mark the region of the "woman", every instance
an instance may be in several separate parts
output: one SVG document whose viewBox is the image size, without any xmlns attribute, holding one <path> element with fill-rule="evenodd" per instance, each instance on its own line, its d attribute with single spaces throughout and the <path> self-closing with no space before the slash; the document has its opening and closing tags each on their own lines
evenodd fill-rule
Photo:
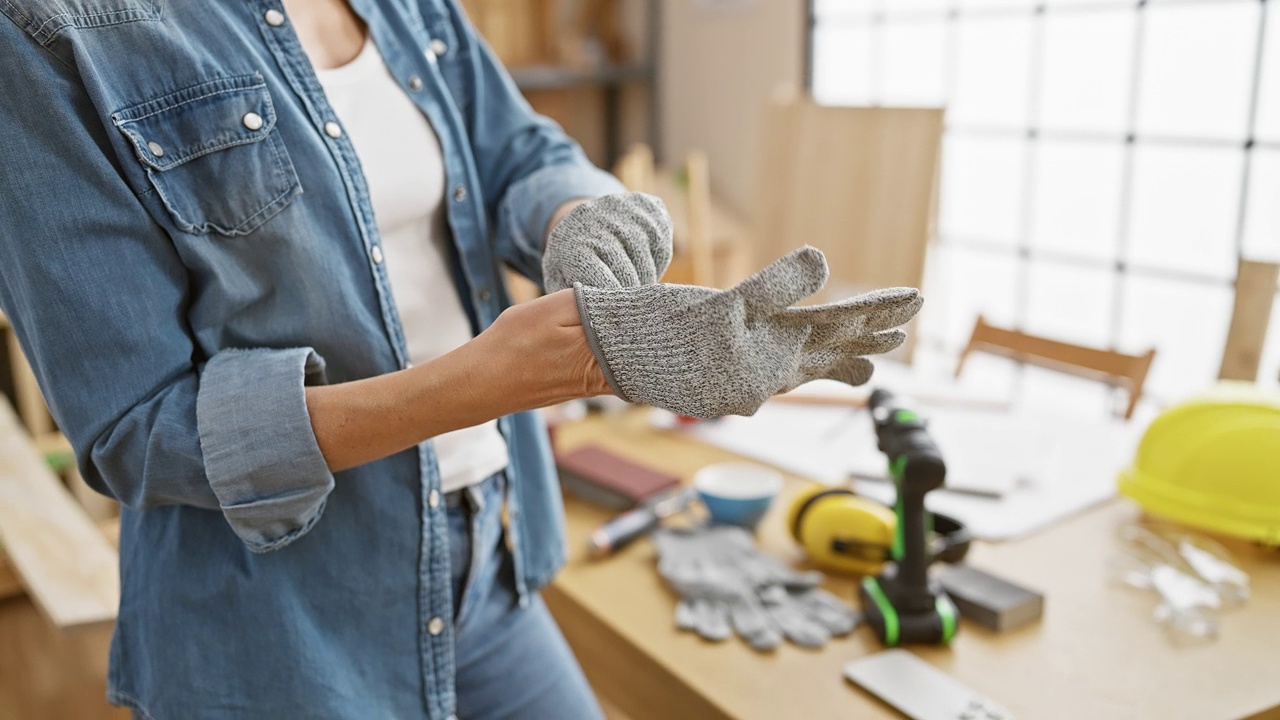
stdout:
<svg viewBox="0 0 1280 720">
<path fill-rule="evenodd" d="M 609 391 L 582 334 L 571 291 L 558 293 L 509 311 L 498 268 L 504 262 L 537 279 L 545 231 L 576 202 L 624 190 L 590 164 L 556 126 L 533 114 L 453 2 L 240 1 L 220 3 L 28 0 L 3 6 L 0 77 L 3 307 L 12 316 L 61 427 L 74 442 L 88 482 L 122 502 L 122 602 L 111 658 L 109 700 L 152 718 L 597 717 L 600 711 L 536 591 L 562 563 L 561 512 L 543 429 L 526 409 Z"/>
<path fill-rule="evenodd" d="M 121 605 L 111 655 L 108 699 L 144 718 L 600 717 L 588 686 L 537 593 L 563 563 L 562 510 L 544 431 L 530 409 L 612 391 L 646 401 L 646 391 L 692 388 L 617 361 L 607 380 L 598 360 L 635 333 L 610 319 L 638 315 L 610 292 L 654 286 L 670 255 L 669 222 L 661 206 L 592 167 L 557 127 L 532 113 L 452 0 L 233 0 L 218 3 L 148 0 L 20 0 L 0 4 L 0 119 L 0 296 L 89 484 L 121 501 Z M 901 342 L 900 332 L 880 332 L 914 314 L 918 299 L 899 296 L 899 312 L 872 318 L 867 304 L 820 313 L 845 329 L 811 332 L 805 315 L 776 320 L 787 357 L 822 357 L 820 372 L 856 383 L 870 375 L 862 355 Z M 584 295 L 566 289 L 511 309 L 499 273 L 504 263 L 537 281 L 554 274 L 556 287 L 609 284 L 589 301 L 606 308 L 589 342 L 583 330 Z M 820 254 L 801 257 L 807 287 L 826 278 Z M 678 302 L 663 300 L 674 323 L 691 316 Z M 755 403 L 784 386 L 771 378 Z M 753 381 L 745 359 L 733 375 Z M 756 289 L 778 297 L 771 280 Z"/>
</svg>

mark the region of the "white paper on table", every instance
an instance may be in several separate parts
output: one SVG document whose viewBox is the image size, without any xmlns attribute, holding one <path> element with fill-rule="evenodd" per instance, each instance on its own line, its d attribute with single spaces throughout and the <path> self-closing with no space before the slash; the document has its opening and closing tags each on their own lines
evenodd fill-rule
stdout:
<svg viewBox="0 0 1280 720">
<path fill-rule="evenodd" d="M 953 515 L 965 522 L 975 536 L 989 540 L 1011 539 L 1043 527 L 1115 495 L 1117 473 L 1132 457 L 1141 428 L 1116 420 L 1087 420 L 1055 417 L 1047 414 L 918 406 L 926 419 L 948 465 L 948 487 L 1003 493 L 999 498 L 957 492 L 935 491 L 926 498 L 931 509 Z M 823 406 L 769 403 L 751 418 L 731 417 L 697 425 L 685 431 L 703 441 L 824 484 L 843 485 L 854 475 L 885 476 L 887 460 L 877 448 L 874 431 L 867 411 Z M 889 482 L 856 480 L 856 491 L 883 502 L 892 502 L 895 490 Z"/>
</svg>

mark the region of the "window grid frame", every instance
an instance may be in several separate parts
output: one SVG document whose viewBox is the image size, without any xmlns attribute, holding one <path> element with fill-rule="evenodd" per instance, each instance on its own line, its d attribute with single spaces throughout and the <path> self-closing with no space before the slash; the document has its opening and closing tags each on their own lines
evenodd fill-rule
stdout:
<svg viewBox="0 0 1280 720">
<path fill-rule="evenodd" d="M 945 122 L 944 135 L 997 137 L 1025 141 L 1019 200 L 1013 203 L 1019 233 L 1013 244 L 988 238 L 957 235 L 937 230 L 933 242 L 940 246 L 1015 258 L 1015 319 L 1018 327 L 1025 326 L 1033 261 L 1109 271 L 1113 285 L 1110 325 L 1106 334 L 1112 348 L 1120 346 L 1125 314 L 1126 280 L 1135 276 L 1206 286 L 1234 288 L 1236 278 L 1148 265 L 1128 259 L 1134 203 L 1135 163 L 1138 146 L 1238 149 L 1244 152 L 1232 242 L 1237 263 L 1243 259 L 1250 207 L 1250 186 L 1255 150 L 1280 151 L 1280 140 L 1258 139 L 1257 131 L 1268 30 L 1272 7 L 1280 0 L 1257 0 L 1259 12 L 1254 45 L 1244 140 L 1194 136 L 1182 136 L 1140 133 L 1137 127 L 1147 12 L 1153 3 L 1147 0 L 1122 3 L 1102 2 L 1065 6 L 1050 5 L 1042 0 L 1030 6 L 999 8 L 961 8 L 958 0 L 949 0 L 942 9 L 886 10 L 883 6 L 892 0 L 872 0 L 875 7 L 870 11 L 818 14 L 818 0 L 806 0 L 804 86 L 812 97 L 818 70 L 815 66 L 815 35 L 820 26 L 839 27 L 869 26 L 873 44 L 869 49 L 869 107 L 882 106 L 883 61 L 874 44 L 883 42 L 885 24 L 892 23 L 944 21 L 946 30 L 943 104 L 949 106 L 956 93 L 959 25 L 965 18 L 1033 18 L 1026 127 L 1017 127 Z M 1043 87 L 1045 22 L 1048 15 L 1114 12 L 1122 10 L 1135 13 L 1133 48 L 1123 133 L 1041 127 L 1040 107 Z M 1119 216 L 1114 238 L 1115 260 L 1107 260 L 1033 247 L 1030 238 L 1034 220 L 1034 184 L 1038 178 L 1035 150 L 1041 140 L 1067 140 L 1122 145 Z M 1216 5 L 1217 0 L 1159 0 L 1157 7 Z M 947 349 L 944 337 L 922 337 L 922 344 L 935 349 Z M 1019 365 L 1014 382 L 1020 385 L 1025 377 Z"/>
</svg>

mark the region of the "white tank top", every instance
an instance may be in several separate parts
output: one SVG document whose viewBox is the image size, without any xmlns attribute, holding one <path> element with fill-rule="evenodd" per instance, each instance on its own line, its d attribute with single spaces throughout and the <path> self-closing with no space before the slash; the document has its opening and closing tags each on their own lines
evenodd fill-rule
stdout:
<svg viewBox="0 0 1280 720">
<path fill-rule="evenodd" d="M 386 67 L 372 40 L 368 40 L 355 60 L 339 68 L 317 71 L 317 76 L 357 155 L 367 182 L 381 240 L 383 259 L 412 364 L 422 364 L 453 350 L 473 337 L 471 326 L 454 283 L 444 205 L 445 180 L 442 153 L 438 139 L 426 116 L 413 104 Z M 494 421 L 434 437 L 443 491 L 447 492 L 471 485 L 508 466 L 507 446 Z"/>
</svg>

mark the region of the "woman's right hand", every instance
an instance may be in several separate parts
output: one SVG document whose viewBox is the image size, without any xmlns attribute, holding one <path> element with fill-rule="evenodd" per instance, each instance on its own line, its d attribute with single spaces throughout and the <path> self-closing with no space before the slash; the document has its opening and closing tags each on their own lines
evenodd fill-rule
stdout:
<svg viewBox="0 0 1280 720">
<path fill-rule="evenodd" d="M 510 397 L 521 397 L 530 403 L 529 407 L 541 407 L 569 400 L 606 394 L 613 392 L 588 344 L 579 315 L 573 289 L 565 289 L 507 309 L 479 336 L 470 344 L 475 345 L 481 362 L 491 363 L 500 383 L 509 387 Z"/>
</svg>

